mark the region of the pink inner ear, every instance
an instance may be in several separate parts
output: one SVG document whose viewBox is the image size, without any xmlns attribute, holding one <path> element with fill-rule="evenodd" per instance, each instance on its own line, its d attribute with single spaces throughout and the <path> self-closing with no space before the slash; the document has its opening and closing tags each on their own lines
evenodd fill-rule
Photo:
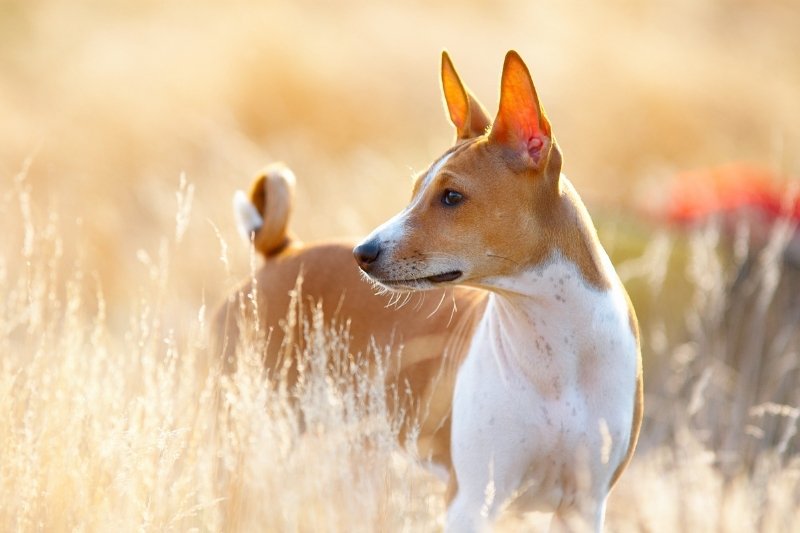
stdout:
<svg viewBox="0 0 800 533">
<path fill-rule="evenodd" d="M 539 149 L 543 146 L 543 142 L 541 138 L 535 136 L 528 139 L 528 141 L 527 146 L 529 151 L 534 151 Z"/>
<path fill-rule="evenodd" d="M 538 161 L 541 151 L 544 145 L 543 139 L 539 136 L 528 137 L 527 144 L 527 149 L 528 153 L 534 160 Z"/>
<path fill-rule="evenodd" d="M 542 153 L 548 140 L 548 135 L 540 124 L 540 119 L 533 97 L 527 98 L 520 98 L 511 93 L 506 101 L 505 107 L 501 101 L 501 108 L 492 130 L 493 139 L 514 148 L 522 153 L 527 153 L 534 163 L 538 164 L 542 157 Z"/>
</svg>

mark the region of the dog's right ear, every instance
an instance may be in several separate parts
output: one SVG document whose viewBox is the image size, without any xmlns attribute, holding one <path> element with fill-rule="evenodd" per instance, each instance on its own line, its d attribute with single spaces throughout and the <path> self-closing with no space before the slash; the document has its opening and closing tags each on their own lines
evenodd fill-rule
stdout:
<svg viewBox="0 0 800 533">
<path fill-rule="evenodd" d="M 485 110 L 469 90 L 465 88 L 455 70 L 447 52 L 443 50 L 441 64 L 441 75 L 442 89 L 445 102 L 451 121 L 456 128 L 457 141 L 479 136 L 485 133 L 490 124 L 490 120 Z"/>
</svg>

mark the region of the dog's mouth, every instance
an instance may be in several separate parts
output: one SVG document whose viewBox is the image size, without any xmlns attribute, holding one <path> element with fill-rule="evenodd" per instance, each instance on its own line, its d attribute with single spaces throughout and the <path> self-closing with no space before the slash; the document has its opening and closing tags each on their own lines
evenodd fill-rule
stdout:
<svg viewBox="0 0 800 533">
<path fill-rule="evenodd" d="M 459 270 L 454 270 L 426 277 L 403 279 L 383 279 L 373 278 L 374 280 L 383 285 L 389 287 L 422 287 L 431 284 L 445 283 L 454 281 L 462 277 L 463 272 Z"/>
<path fill-rule="evenodd" d="M 425 278 L 424 279 L 429 281 L 433 283 L 439 283 L 455 281 L 462 276 L 462 271 L 458 270 L 454 270 Z"/>
</svg>

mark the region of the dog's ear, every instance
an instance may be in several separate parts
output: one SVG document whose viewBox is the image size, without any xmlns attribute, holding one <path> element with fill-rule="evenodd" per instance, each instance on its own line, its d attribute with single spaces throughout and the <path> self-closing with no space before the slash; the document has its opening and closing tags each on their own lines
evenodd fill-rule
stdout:
<svg viewBox="0 0 800 533">
<path fill-rule="evenodd" d="M 443 50 L 441 64 L 441 80 L 444 99 L 451 121 L 456 128 L 457 140 L 469 139 L 484 134 L 491 123 L 485 110 L 469 90 L 464 87 L 446 51 Z"/>
<path fill-rule="evenodd" d="M 550 124 L 540 103 L 530 74 L 526 66 L 518 54 L 513 50 L 508 52 L 505 58 L 501 82 L 501 90 L 499 110 L 489 136 L 490 141 L 501 144 L 508 148 L 528 166 L 539 168 L 548 159 L 553 143 Z"/>
</svg>

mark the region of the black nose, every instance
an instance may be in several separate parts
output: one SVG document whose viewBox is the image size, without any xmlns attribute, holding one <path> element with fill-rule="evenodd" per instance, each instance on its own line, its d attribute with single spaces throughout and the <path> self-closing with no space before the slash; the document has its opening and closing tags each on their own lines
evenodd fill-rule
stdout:
<svg viewBox="0 0 800 533">
<path fill-rule="evenodd" d="M 355 247 L 353 251 L 354 256 L 359 265 L 363 270 L 368 271 L 370 266 L 376 261 L 380 254 L 380 245 L 378 240 L 370 240 Z"/>
</svg>

